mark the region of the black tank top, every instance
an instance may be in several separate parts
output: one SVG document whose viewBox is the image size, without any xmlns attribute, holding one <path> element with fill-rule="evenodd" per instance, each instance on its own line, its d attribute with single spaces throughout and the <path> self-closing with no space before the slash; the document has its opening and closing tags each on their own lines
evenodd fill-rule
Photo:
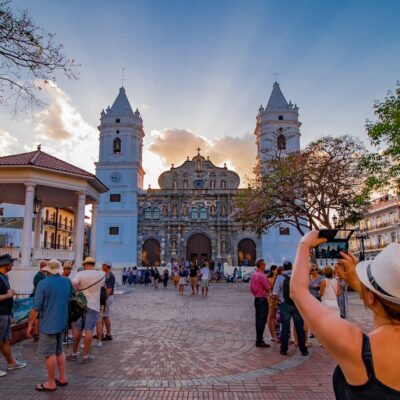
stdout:
<svg viewBox="0 0 400 400">
<path fill-rule="evenodd" d="M 360 399 L 365 400 L 400 400 L 400 391 L 395 390 L 385 385 L 377 379 L 375 375 L 369 338 L 367 334 L 363 334 L 362 349 L 362 357 L 368 376 L 368 380 L 365 384 L 358 386 L 353 386 L 348 384 L 339 366 L 336 367 L 333 376 L 333 386 L 335 394 L 337 400 L 356 400 Z"/>
</svg>

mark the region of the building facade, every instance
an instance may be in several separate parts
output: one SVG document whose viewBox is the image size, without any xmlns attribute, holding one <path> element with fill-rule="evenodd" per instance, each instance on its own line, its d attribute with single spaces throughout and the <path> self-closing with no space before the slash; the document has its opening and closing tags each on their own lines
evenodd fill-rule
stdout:
<svg viewBox="0 0 400 400">
<path fill-rule="evenodd" d="M 138 110 L 134 112 L 122 87 L 113 105 L 101 113 L 99 160 L 96 164 L 96 176 L 110 188 L 109 192 L 102 195 L 97 209 L 96 228 L 96 258 L 100 260 L 111 259 L 118 267 L 157 265 L 165 264 L 173 260 L 192 260 L 198 263 L 205 259 L 230 265 L 254 265 L 256 258 L 263 257 L 267 262 L 280 264 L 285 260 L 293 260 L 296 247 L 300 237 L 293 227 L 282 224 L 271 229 L 268 234 L 259 236 L 242 228 L 232 217 L 235 197 L 239 194 L 240 177 L 235 172 L 216 165 L 197 148 L 197 153 L 188 158 L 178 167 L 173 166 L 159 176 L 159 189 L 143 190 L 142 146 L 144 134 L 142 118 Z M 300 125 L 297 106 L 287 102 L 276 81 L 265 109 L 260 107 L 255 131 L 258 163 L 277 152 L 286 153 L 300 150 Z"/>
</svg>

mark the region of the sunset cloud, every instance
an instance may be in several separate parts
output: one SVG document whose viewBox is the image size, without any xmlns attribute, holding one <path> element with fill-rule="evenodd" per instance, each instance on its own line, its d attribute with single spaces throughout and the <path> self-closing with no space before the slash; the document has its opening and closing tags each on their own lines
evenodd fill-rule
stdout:
<svg viewBox="0 0 400 400">
<path fill-rule="evenodd" d="M 10 133 L 1 129 L 0 130 L 0 156 L 4 156 L 12 154 L 20 153 L 21 147 L 20 143 L 19 142 L 16 138 L 9 134 Z"/>
<path fill-rule="evenodd" d="M 218 166 L 222 166 L 226 162 L 228 167 L 236 171 L 239 175 L 241 179 L 241 185 L 244 185 L 248 177 L 252 177 L 252 171 L 255 163 L 256 151 L 255 140 L 251 134 L 246 134 L 241 137 L 226 137 L 210 140 L 196 134 L 189 130 L 181 129 L 162 129 L 164 130 L 151 132 L 150 142 L 148 150 L 162 160 L 162 164 L 165 168 L 169 168 L 173 162 L 177 167 L 184 162 L 187 156 L 191 159 L 197 152 L 197 148 L 201 148 L 201 154 L 205 156 L 209 156 L 211 161 Z M 154 172 L 151 168 L 147 172 L 152 176 Z"/>
</svg>

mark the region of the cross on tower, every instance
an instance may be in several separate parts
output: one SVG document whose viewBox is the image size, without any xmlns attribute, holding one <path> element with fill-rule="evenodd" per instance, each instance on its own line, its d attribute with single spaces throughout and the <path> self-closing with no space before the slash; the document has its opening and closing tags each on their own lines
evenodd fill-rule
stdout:
<svg viewBox="0 0 400 400">
<path fill-rule="evenodd" d="M 275 82 L 277 82 L 277 77 L 279 74 L 278 73 L 274 73 L 273 75 L 275 78 Z"/>
<path fill-rule="evenodd" d="M 126 69 L 122 68 L 122 87 L 124 87 L 124 81 L 126 80 L 124 76 L 124 70 Z"/>
<path fill-rule="evenodd" d="M 199 146 L 197 149 L 198 153 L 199 156 L 200 154 L 200 152 L 201 148 Z"/>
</svg>

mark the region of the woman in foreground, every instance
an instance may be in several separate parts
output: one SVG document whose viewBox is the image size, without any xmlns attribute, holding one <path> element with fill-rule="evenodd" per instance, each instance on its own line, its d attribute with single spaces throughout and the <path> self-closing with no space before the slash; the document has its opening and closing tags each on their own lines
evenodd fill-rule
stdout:
<svg viewBox="0 0 400 400">
<path fill-rule="evenodd" d="M 374 329 L 368 334 L 364 334 L 361 329 L 325 307 L 309 292 L 310 249 L 327 240 L 318 238 L 318 231 L 311 231 L 304 236 L 299 244 L 291 280 L 291 296 L 308 326 L 322 345 L 335 359 L 338 363 L 333 376 L 333 383 L 336 399 L 345 400 L 361 399 L 365 400 L 378 399 L 387 400 L 400 399 L 400 244 L 391 244 L 378 255 L 374 260 L 361 262 L 356 266 L 357 260 L 353 255 L 342 253 L 343 258 L 340 262 L 343 268 L 342 276 L 363 300 L 365 305 L 372 311 L 374 319 Z"/>
</svg>

